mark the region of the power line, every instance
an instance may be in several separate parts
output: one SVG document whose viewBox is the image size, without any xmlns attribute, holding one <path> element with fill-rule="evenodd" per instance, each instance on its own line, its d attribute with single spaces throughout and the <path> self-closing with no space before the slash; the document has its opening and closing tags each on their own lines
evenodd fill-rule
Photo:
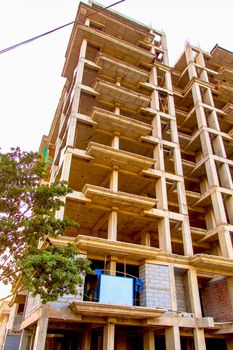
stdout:
<svg viewBox="0 0 233 350">
<path fill-rule="evenodd" d="M 87 18 L 88 18 L 97 13 L 103 12 L 103 11 L 112 7 L 126 0 L 120 0 L 110 5 L 100 9 L 100 10 L 95 11 L 90 14 L 86 16 L 81 18 L 80 21 L 73 21 L 65 24 L 61 26 L 55 28 L 49 31 L 43 33 L 31 38 L 13 45 L 2 50 L 0 50 L 0 54 L 2 54 L 17 48 L 21 46 L 32 42 L 43 37 L 53 33 L 59 30 L 71 25 L 75 23 L 80 23 L 81 25 L 83 21 Z"/>
</svg>

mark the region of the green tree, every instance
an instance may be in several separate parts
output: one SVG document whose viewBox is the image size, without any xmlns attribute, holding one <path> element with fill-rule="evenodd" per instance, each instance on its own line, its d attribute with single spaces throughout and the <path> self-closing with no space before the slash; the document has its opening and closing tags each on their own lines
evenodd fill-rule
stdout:
<svg viewBox="0 0 233 350">
<path fill-rule="evenodd" d="M 46 165 L 37 152 L 23 152 L 18 147 L 7 153 L 0 153 L 0 263 L 1 281 L 5 284 L 14 284 L 21 278 L 21 285 L 34 295 L 40 295 L 43 303 L 55 300 L 65 294 L 76 294 L 77 284 L 82 283 L 82 274 L 91 273 L 90 262 L 86 259 L 80 257 L 75 246 L 60 247 L 50 246 L 38 250 L 38 241 L 43 241 L 48 237 L 55 237 L 66 234 L 67 228 L 77 229 L 77 224 L 69 219 L 60 220 L 55 218 L 54 214 L 63 204 L 62 197 L 72 191 L 65 182 L 54 183 L 50 185 L 41 182 L 46 175 Z"/>
</svg>

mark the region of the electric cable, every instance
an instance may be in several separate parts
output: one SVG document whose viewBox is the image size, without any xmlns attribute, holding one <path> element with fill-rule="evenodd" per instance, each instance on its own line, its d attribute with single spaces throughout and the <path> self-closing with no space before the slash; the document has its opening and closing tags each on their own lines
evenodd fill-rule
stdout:
<svg viewBox="0 0 233 350">
<path fill-rule="evenodd" d="M 75 23 L 80 23 L 81 25 L 83 21 L 87 18 L 88 18 L 97 13 L 103 12 L 103 11 L 112 7 L 116 5 L 125 1 L 126 0 L 120 0 L 99 10 L 97 10 L 88 15 L 83 17 L 78 21 L 73 21 L 65 24 L 38 35 L 26 40 L 13 45 L 1 50 L 0 49 L 0 54 L 3 54 L 7 52 L 17 48 L 21 46 L 32 42 L 43 37 L 53 33 L 59 30 L 71 25 Z"/>
</svg>

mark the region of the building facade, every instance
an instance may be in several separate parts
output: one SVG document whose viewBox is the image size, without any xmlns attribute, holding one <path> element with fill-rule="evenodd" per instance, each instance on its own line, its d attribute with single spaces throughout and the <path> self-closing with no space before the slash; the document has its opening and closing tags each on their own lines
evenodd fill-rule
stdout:
<svg viewBox="0 0 233 350">
<path fill-rule="evenodd" d="M 83 286 L 78 287 L 76 296 L 68 295 L 53 303 L 42 305 L 39 298 L 27 297 L 21 329 L 20 350 L 64 349 L 79 350 L 155 350 L 233 350 L 233 250 L 232 245 L 233 217 L 233 185 L 232 181 L 233 159 L 233 54 L 217 45 L 210 53 L 188 45 L 173 68 L 169 64 L 165 34 L 90 2 L 89 5 L 80 3 L 68 46 L 63 72 L 66 82 L 48 136 L 42 139 L 41 150 L 45 145 L 53 162 L 50 171 L 50 181 L 66 180 L 74 190 L 64 198 L 65 206 L 56 213 L 57 218 L 70 217 L 79 223 L 78 235 L 70 230 L 66 236 L 50 240 L 51 244 L 64 245 L 70 242 L 76 244 L 81 254 L 91 260 L 96 276 L 85 276 Z"/>
</svg>

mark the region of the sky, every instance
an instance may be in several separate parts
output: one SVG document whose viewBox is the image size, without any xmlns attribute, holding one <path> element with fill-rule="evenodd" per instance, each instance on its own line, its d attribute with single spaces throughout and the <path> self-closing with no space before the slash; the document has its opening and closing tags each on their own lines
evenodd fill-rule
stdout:
<svg viewBox="0 0 233 350">
<path fill-rule="evenodd" d="M 47 134 L 52 121 L 65 79 L 61 77 L 65 53 L 72 25 L 55 33 L 38 40 L 32 43 L 0 55 L 0 146 L 3 153 L 13 147 L 19 146 L 24 151 L 37 151 L 43 134 Z M 126 0 L 120 4 L 116 5 L 113 9 L 123 14 L 166 33 L 169 53 L 170 63 L 174 64 L 182 52 L 186 41 L 208 52 L 217 44 L 233 52 L 232 26 L 233 0 L 227 0 L 198 0 L 190 2 L 182 0 Z M 0 0 L 0 50 L 24 40 L 74 20 L 79 2 L 78 0 Z M 98 0 L 102 5 L 107 6 L 117 1 L 115 0 Z"/>
<path fill-rule="evenodd" d="M 18 146 L 25 150 L 38 150 L 42 135 L 47 134 L 65 81 L 61 76 L 66 48 L 72 27 L 70 26 L 46 37 L 4 54 L 0 55 L 0 146 L 3 152 L 7 151 L 12 147 Z M 203 50 L 210 51 L 216 43 L 228 49 L 233 51 L 232 28 L 232 18 L 233 4 L 232 0 L 224 0 L 220 2 L 215 0 L 198 0 L 190 2 L 182 0 L 126 0 L 113 9 L 148 25 L 152 25 L 156 29 L 166 31 L 170 61 L 171 65 L 176 61 L 184 48 L 185 42 L 189 42 L 195 46 L 201 47 Z M 79 2 L 78 0 L 0 0 L 0 50 L 19 42 L 74 20 Z M 115 0 L 99 0 L 100 3 L 106 6 L 117 1 Z"/>
</svg>

